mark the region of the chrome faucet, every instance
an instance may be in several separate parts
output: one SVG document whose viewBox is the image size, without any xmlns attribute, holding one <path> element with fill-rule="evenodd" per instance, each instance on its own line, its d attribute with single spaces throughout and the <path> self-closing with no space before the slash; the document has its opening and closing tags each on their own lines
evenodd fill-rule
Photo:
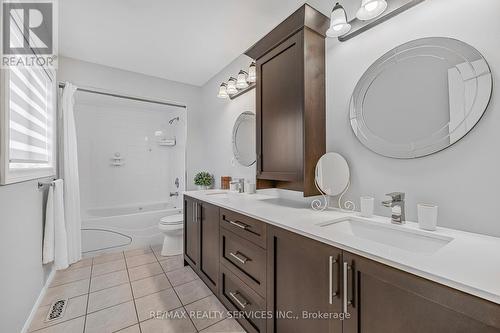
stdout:
<svg viewBox="0 0 500 333">
<path fill-rule="evenodd" d="M 179 192 L 170 192 L 170 197 L 174 197 L 172 196 L 178 197 L 179 196 Z"/>
<path fill-rule="evenodd" d="M 235 185 L 235 190 L 239 192 L 237 193 L 243 193 L 244 191 L 244 178 L 237 178 L 230 182 L 231 185 Z"/>
<path fill-rule="evenodd" d="M 383 201 L 382 205 L 386 207 L 391 207 L 392 211 L 391 222 L 395 224 L 403 224 L 406 222 L 405 217 L 405 193 L 401 192 L 393 192 L 386 195 L 391 197 L 391 200 Z"/>
</svg>

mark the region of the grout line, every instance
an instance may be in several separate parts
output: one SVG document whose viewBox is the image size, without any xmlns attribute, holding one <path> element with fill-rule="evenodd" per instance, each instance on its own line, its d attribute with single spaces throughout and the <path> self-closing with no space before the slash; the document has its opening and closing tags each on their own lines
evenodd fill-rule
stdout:
<svg viewBox="0 0 500 333">
<path fill-rule="evenodd" d="M 130 276 L 128 268 L 127 262 L 125 259 L 125 265 L 129 282 L 129 286 L 131 290 L 132 295 L 132 299 L 134 306 L 137 322 L 139 328 L 139 332 L 142 333 L 142 329 L 140 323 L 138 315 L 137 307 L 134 295 L 134 292 L 132 287 L 132 283 L 130 279 Z M 123 256 L 125 257 L 124 253 L 123 251 Z"/>
<path fill-rule="evenodd" d="M 187 314 L 188 312 L 184 306 L 175 288 L 168 277 L 162 265 L 160 264 L 161 267 L 167 279 L 172 287 L 172 289 L 176 295 L 176 296 L 181 304 L 183 309 Z M 188 315 L 188 317 L 196 331 L 198 332 L 199 331 L 194 322 L 191 318 L 192 317 Z M 153 252 L 159 264 L 159 262 L 158 258 L 156 254 L 156 253 Z"/>
<path fill-rule="evenodd" d="M 94 258 L 92 258 L 91 272 L 90 273 L 89 284 L 87 296 L 87 302 L 85 311 L 84 328 L 84 333 L 86 330 L 86 325 L 88 309 L 90 296 L 90 291 L 92 278 L 92 274 L 94 263 Z"/>
</svg>

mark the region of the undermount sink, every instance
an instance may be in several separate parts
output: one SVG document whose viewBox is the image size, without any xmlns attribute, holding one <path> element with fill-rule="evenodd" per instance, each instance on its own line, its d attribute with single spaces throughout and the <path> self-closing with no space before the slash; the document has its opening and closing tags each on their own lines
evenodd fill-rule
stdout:
<svg viewBox="0 0 500 333">
<path fill-rule="evenodd" d="M 327 228 L 330 232 L 337 233 L 342 233 L 382 244 L 413 252 L 432 253 L 440 249 L 453 240 L 453 238 L 440 235 L 434 235 L 428 232 L 406 228 L 403 226 L 388 224 L 353 218 L 347 218 L 341 220 L 324 222 L 317 225 L 323 228 Z"/>
</svg>

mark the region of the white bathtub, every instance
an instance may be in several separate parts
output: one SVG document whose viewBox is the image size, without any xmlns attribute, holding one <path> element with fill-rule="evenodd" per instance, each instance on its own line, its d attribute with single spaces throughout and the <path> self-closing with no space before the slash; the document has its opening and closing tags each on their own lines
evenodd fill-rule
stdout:
<svg viewBox="0 0 500 333">
<path fill-rule="evenodd" d="M 172 204 L 164 202 L 125 206 L 93 208 L 86 210 L 82 222 L 82 252 L 85 254 L 94 254 L 113 250 L 131 248 L 157 244 L 161 244 L 163 239 L 158 227 L 159 220 L 165 216 L 181 213 L 183 209 L 176 207 Z"/>
</svg>

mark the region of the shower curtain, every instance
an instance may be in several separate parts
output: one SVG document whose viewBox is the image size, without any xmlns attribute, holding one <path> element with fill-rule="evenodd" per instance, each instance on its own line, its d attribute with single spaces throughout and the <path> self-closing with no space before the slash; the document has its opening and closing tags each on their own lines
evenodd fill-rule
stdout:
<svg viewBox="0 0 500 333">
<path fill-rule="evenodd" d="M 81 228 L 80 197 L 77 146 L 76 129 L 74 115 L 74 97 L 77 87 L 66 81 L 60 99 L 59 121 L 60 127 L 59 173 L 60 177 L 64 179 L 64 198 L 65 220 L 67 234 L 68 256 L 69 264 L 77 262 L 81 259 Z"/>
</svg>

